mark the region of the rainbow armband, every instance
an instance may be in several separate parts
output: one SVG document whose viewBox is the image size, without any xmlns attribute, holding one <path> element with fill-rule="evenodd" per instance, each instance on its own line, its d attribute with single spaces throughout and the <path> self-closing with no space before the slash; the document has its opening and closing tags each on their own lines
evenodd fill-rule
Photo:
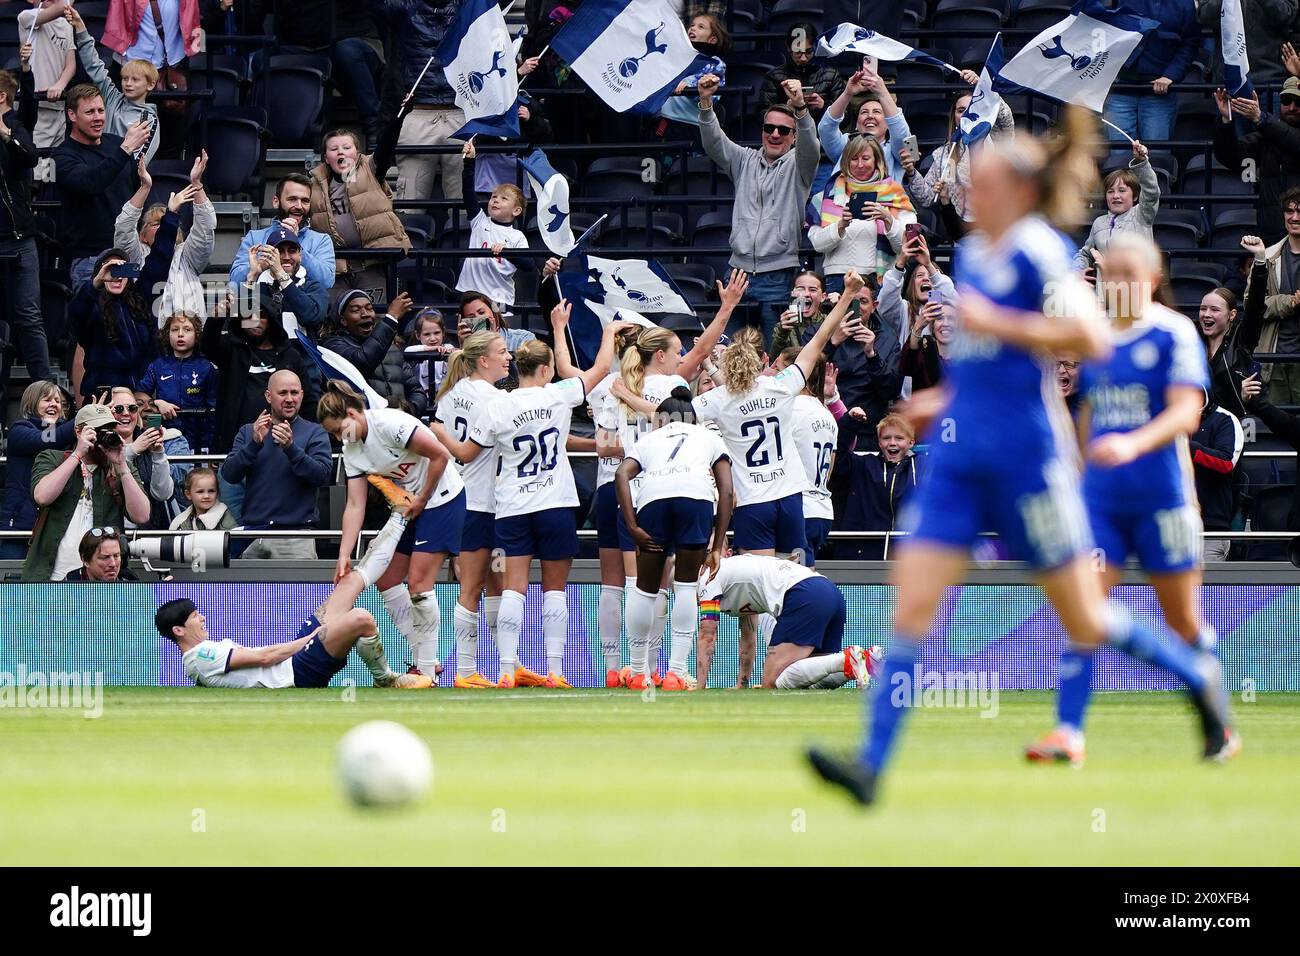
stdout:
<svg viewBox="0 0 1300 956">
<path fill-rule="evenodd" d="M 704 600 L 699 602 L 699 611 L 702 620 L 717 622 L 720 620 L 721 612 L 721 607 L 720 600 Z"/>
</svg>

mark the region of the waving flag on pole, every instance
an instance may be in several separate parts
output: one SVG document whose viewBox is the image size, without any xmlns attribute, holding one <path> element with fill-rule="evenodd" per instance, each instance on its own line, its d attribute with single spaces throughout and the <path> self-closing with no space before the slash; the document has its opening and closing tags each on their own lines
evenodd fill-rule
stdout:
<svg viewBox="0 0 1300 956">
<path fill-rule="evenodd" d="M 569 327 L 577 363 L 585 368 L 594 361 L 605 325 L 617 319 L 659 313 L 695 314 L 676 285 L 661 265 L 651 260 L 637 259 L 616 260 L 585 256 L 576 260 L 578 267 L 562 269 L 557 275 L 562 295 L 574 305 Z"/>
<path fill-rule="evenodd" d="M 680 18 L 666 0 L 586 0 L 556 35 L 550 45 L 604 102 L 617 112 L 656 114 L 681 80 L 703 67 L 708 60 L 693 48 Z"/>
<path fill-rule="evenodd" d="M 576 244 L 571 227 L 568 182 L 563 176 L 554 170 L 542 149 L 534 149 L 531 153 L 520 158 L 519 162 L 529 178 L 536 201 L 537 215 L 541 236 L 548 249 L 560 256 L 564 256 L 571 252 Z"/>
<path fill-rule="evenodd" d="M 368 384 L 364 376 L 352 363 L 332 350 L 318 346 L 307 337 L 300 328 L 294 328 L 294 334 L 299 344 L 320 370 L 325 379 L 340 379 L 345 381 L 366 398 L 368 407 L 378 409 L 388 407 L 388 401 Z"/>
<path fill-rule="evenodd" d="M 479 133 L 518 138 L 520 134 L 517 115 L 518 79 L 514 56 L 514 47 L 501 10 L 493 0 L 465 0 L 437 52 L 448 83 L 454 89 L 456 105 L 463 110 L 468 122 L 452 137 L 465 138 Z"/>
<path fill-rule="evenodd" d="M 1120 69 L 1146 33 L 1159 27 L 1157 22 L 1120 9 L 1108 10 L 1097 0 L 1081 0 L 1075 3 L 1067 17 L 1030 40 L 1000 71 L 1001 81 L 994 77 L 994 85 L 1002 92 L 1037 92 L 1062 102 L 1077 104 L 1099 113 Z"/>
<path fill-rule="evenodd" d="M 959 123 L 959 132 L 962 143 L 968 147 L 987 136 L 991 131 L 1003 102 L 1002 98 L 994 88 L 1004 62 L 1004 55 L 1000 32 L 994 39 L 969 104 Z"/>
<path fill-rule="evenodd" d="M 1254 91 L 1248 76 L 1250 67 L 1248 59 L 1241 0 L 1223 0 L 1220 19 L 1220 32 L 1225 88 L 1230 97 L 1251 97 Z"/>
<path fill-rule="evenodd" d="M 820 36 L 816 48 L 817 55 L 829 57 L 847 53 L 854 53 L 871 56 L 887 62 L 912 61 L 932 65 L 959 75 L 960 70 L 945 62 L 882 34 L 846 22 Z"/>
</svg>

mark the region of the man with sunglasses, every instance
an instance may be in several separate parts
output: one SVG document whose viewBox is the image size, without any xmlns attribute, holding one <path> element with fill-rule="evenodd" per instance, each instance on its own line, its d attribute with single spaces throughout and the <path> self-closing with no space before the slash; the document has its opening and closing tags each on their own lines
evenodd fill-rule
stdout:
<svg viewBox="0 0 1300 956">
<path fill-rule="evenodd" d="M 82 538 L 79 547 L 82 566 L 68 574 L 64 580 L 99 583 L 113 583 L 121 581 L 135 582 L 140 579 L 126 566 L 121 537 L 117 529 L 108 527 L 90 529 Z"/>
<path fill-rule="evenodd" d="M 768 108 L 763 116 L 761 149 L 739 147 L 723 133 L 711 104 L 720 84 L 716 75 L 705 74 L 698 85 L 702 144 L 710 158 L 729 173 L 734 185 L 730 266 L 752 274 L 744 301 L 761 303 L 764 338 L 770 346 L 779 315 L 788 299 L 795 276 L 807 202 L 821 151 L 814 123 L 799 80 L 787 80 L 783 84 L 788 104 L 776 104 Z"/>
</svg>

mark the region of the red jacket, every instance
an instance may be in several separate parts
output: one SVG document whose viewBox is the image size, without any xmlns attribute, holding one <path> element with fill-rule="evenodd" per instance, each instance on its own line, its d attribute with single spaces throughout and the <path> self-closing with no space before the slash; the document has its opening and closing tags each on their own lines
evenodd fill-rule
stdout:
<svg viewBox="0 0 1300 956">
<path fill-rule="evenodd" d="M 134 44 L 145 11 L 149 6 L 150 0 L 111 0 L 106 20 L 102 43 L 121 55 Z M 198 0 L 180 0 L 181 31 L 185 44 L 185 54 L 191 57 L 201 51 L 200 13 Z"/>
</svg>

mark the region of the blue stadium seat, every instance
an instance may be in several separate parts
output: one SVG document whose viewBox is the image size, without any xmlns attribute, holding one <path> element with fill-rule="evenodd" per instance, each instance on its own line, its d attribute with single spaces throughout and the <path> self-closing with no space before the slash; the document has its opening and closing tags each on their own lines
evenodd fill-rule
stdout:
<svg viewBox="0 0 1300 956">
<path fill-rule="evenodd" d="M 255 101 L 267 110 L 270 124 L 271 146 L 283 148 L 305 148 L 318 146 L 322 132 L 325 89 L 325 76 L 313 67 L 274 64 L 259 76 L 255 93 Z"/>
<path fill-rule="evenodd" d="M 1023 0 L 1011 21 L 1016 29 L 1035 30 L 1041 31 L 1069 16 L 1071 7 L 1070 3 L 1063 3 L 1058 0 Z"/>
<path fill-rule="evenodd" d="M 776 0 L 767 19 L 766 32 L 785 33 L 798 23 L 807 21 L 815 25 L 819 34 L 827 28 L 824 9 L 808 0 Z"/>
<path fill-rule="evenodd" d="M 963 0 L 958 0 L 957 4 L 945 7 L 945 3 L 941 2 L 932 19 L 932 29 L 947 31 L 954 34 L 959 34 L 964 43 L 974 38 L 973 31 L 987 32 L 991 41 L 993 34 L 1002 27 L 1003 14 L 1001 11 L 984 5 L 976 6 L 966 6 Z"/>
<path fill-rule="evenodd" d="M 655 194 L 656 182 L 647 180 L 640 171 L 620 170 L 607 170 L 590 172 L 580 180 L 579 190 L 582 198 L 607 198 L 614 199 L 634 197 L 648 197 Z"/>
<path fill-rule="evenodd" d="M 1257 221 L 1256 210 L 1252 207 L 1237 206 L 1223 209 L 1215 215 L 1211 232 L 1211 247 L 1218 249 L 1240 249 L 1240 240 L 1243 235 L 1257 233 Z"/>
<path fill-rule="evenodd" d="M 191 153 L 201 144 L 205 143 L 210 155 L 220 157 L 222 162 L 210 164 L 205 174 L 205 189 L 214 196 L 245 195 L 258 205 L 262 199 L 262 172 L 268 135 L 266 111 L 262 108 L 241 106 L 210 110 L 193 131 L 198 141 L 191 144 Z"/>
<path fill-rule="evenodd" d="M 1162 207 L 1157 212 L 1153 231 L 1155 242 L 1164 249 L 1187 249 L 1199 247 L 1203 236 L 1202 217 L 1198 210 L 1177 209 Z"/>
</svg>

